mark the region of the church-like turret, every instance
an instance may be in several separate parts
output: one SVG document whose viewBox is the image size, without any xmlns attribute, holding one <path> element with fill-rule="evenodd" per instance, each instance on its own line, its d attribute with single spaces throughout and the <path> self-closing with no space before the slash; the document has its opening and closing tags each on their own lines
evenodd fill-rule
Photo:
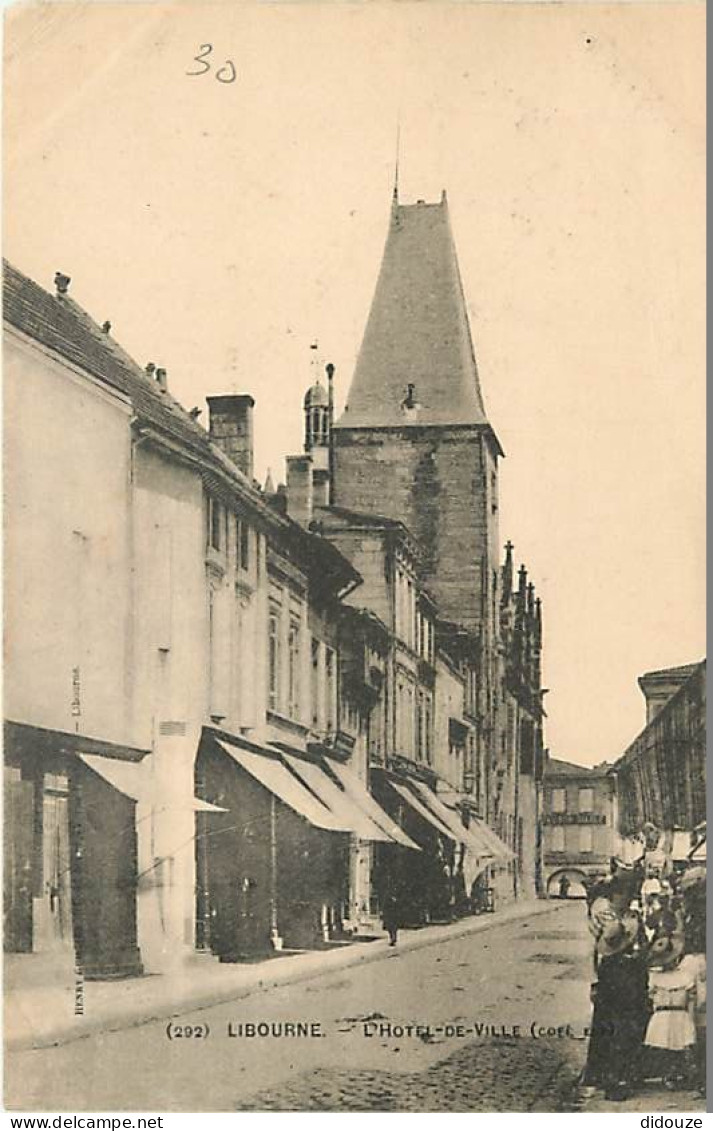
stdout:
<svg viewBox="0 0 713 1131">
<path fill-rule="evenodd" d="M 304 414 L 304 452 L 311 457 L 314 504 L 318 506 L 327 506 L 330 502 L 330 489 L 332 466 L 331 452 L 334 396 L 333 389 L 334 366 L 330 363 L 324 367 L 327 377 L 327 388 L 322 384 L 321 375 L 322 369 L 318 345 L 315 341 L 310 348 L 312 383 L 305 394 L 303 402 Z"/>
</svg>

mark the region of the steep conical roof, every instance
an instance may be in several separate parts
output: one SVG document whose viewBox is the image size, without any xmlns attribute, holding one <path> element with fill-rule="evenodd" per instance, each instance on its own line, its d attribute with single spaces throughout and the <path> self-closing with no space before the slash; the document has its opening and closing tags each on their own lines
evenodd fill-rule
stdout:
<svg viewBox="0 0 713 1131">
<path fill-rule="evenodd" d="M 442 424 L 487 424 L 445 193 L 437 204 L 400 205 L 395 198 L 383 260 L 346 407 L 336 427 Z"/>
</svg>

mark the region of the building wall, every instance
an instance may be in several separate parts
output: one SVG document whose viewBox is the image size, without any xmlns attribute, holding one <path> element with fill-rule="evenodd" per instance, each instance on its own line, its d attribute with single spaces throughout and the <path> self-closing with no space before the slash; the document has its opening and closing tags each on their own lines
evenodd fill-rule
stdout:
<svg viewBox="0 0 713 1131">
<path fill-rule="evenodd" d="M 325 534 L 328 538 L 351 563 L 363 578 L 361 585 L 347 599 L 347 603 L 360 607 L 368 608 L 387 625 L 392 626 L 393 614 L 388 578 L 386 572 L 386 556 L 382 531 L 372 534 L 367 531 L 341 530 L 337 527 L 331 527 Z"/>
<path fill-rule="evenodd" d="M 434 719 L 434 754 L 433 769 L 454 791 L 463 792 L 464 788 L 465 761 L 466 745 L 452 743 L 450 739 L 450 719 L 464 723 L 464 681 L 443 658 L 436 658 L 435 706 Z"/>
<path fill-rule="evenodd" d="M 5 717 L 44 728 L 75 732 L 120 743 L 139 745 L 132 723 L 132 684 L 130 678 L 130 561 L 129 542 L 130 456 L 129 421 L 132 411 L 125 399 L 55 359 L 7 327 L 4 347 L 5 475 Z"/>
<path fill-rule="evenodd" d="M 639 832 L 645 822 L 651 822 L 661 830 L 683 829 L 690 831 L 706 817 L 706 793 L 705 722 L 706 714 L 705 663 L 702 663 L 634 741 L 615 766 L 619 805 L 619 831 L 626 836 Z"/>
<path fill-rule="evenodd" d="M 335 429 L 335 502 L 340 506 L 401 520 L 422 544 L 426 555 L 426 577 L 442 616 L 473 628 L 483 623 L 483 616 L 498 616 L 492 609 L 493 573 L 498 567 L 497 463 L 481 430 L 462 428 L 351 429 L 343 427 Z"/>
<path fill-rule="evenodd" d="M 532 775 L 520 774 L 519 805 L 516 848 L 520 872 L 520 893 L 523 898 L 534 898 L 540 894 L 538 880 L 538 863 L 541 847 L 538 842 L 541 835 L 541 798 L 538 784 Z"/>
<path fill-rule="evenodd" d="M 140 945 L 148 972 L 157 972 L 173 965 L 194 945 L 195 890 L 193 786 L 194 762 L 203 723 L 207 721 L 209 662 L 206 622 L 206 590 L 203 487 L 200 474 L 141 438 L 134 449 L 132 542 L 134 563 L 133 600 L 134 604 L 133 667 L 135 682 L 135 725 L 144 745 L 152 749 L 145 768 L 151 786 L 147 801 L 138 805 L 138 920 Z"/>
<path fill-rule="evenodd" d="M 613 821 L 613 779 L 607 774 L 572 777 L 546 773 L 543 796 L 543 843 L 546 886 L 563 868 L 571 868 L 584 874 L 608 871 L 611 856 L 616 853 L 618 841 Z M 590 791 L 587 795 L 579 791 Z"/>
<path fill-rule="evenodd" d="M 312 708 L 310 692 L 311 678 L 311 635 L 308 630 L 308 609 L 306 579 L 297 570 L 290 568 L 289 560 L 275 555 L 268 569 L 268 620 L 266 631 L 268 639 L 276 649 L 271 660 L 268 656 L 267 677 L 267 737 L 282 741 L 288 741 L 302 747 L 312 719 Z M 336 710 L 332 694 L 332 711 Z"/>
</svg>

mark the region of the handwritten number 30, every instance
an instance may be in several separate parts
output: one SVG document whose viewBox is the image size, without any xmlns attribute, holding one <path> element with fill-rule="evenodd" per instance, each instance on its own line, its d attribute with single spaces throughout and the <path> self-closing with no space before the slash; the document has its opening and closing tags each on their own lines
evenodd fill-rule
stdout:
<svg viewBox="0 0 713 1131">
<path fill-rule="evenodd" d="M 202 70 L 187 71 L 186 74 L 190 76 L 196 76 L 208 73 L 211 69 L 211 64 L 206 61 L 208 55 L 212 52 L 213 48 L 211 44 L 205 44 L 200 47 L 198 55 L 193 60 L 201 66 Z M 215 76 L 217 80 L 223 83 L 231 83 L 235 81 L 236 77 L 236 70 L 232 61 L 228 60 L 218 70 Z"/>
</svg>

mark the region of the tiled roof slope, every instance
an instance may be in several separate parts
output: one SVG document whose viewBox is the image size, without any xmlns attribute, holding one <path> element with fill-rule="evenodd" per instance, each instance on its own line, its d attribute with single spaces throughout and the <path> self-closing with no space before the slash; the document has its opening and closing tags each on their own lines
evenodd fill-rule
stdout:
<svg viewBox="0 0 713 1131">
<path fill-rule="evenodd" d="M 163 391 L 90 317 L 78 304 L 68 297 L 52 295 L 7 262 L 3 260 L 3 316 L 9 323 L 38 342 L 130 398 L 135 412 L 143 421 L 185 446 L 191 451 L 212 463 L 216 463 L 216 451 L 205 431 L 167 391 Z M 232 474 L 248 484 L 247 480 L 231 462 L 227 461 Z"/>
<path fill-rule="evenodd" d="M 604 777 L 612 767 L 606 763 L 595 766 L 584 766 L 557 759 L 551 758 L 546 762 L 545 777 Z"/>
<path fill-rule="evenodd" d="M 487 425 L 464 297 L 445 194 L 437 204 L 394 205 L 380 272 L 345 410 L 336 427 L 472 424 Z M 415 386 L 414 397 L 420 409 L 406 414 L 402 407 L 409 382 Z"/>
<path fill-rule="evenodd" d="M 398 520 L 370 512 L 362 512 L 335 505 L 331 505 L 327 507 L 315 507 L 315 514 L 322 521 L 328 522 L 331 518 L 335 520 L 337 524 L 353 525 L 361 527 L 368 527 L 406 530 L 404 524 Z"/>
<path fill-rule="evenodd" d="M 357 581 L 361 578 L 345 557 L 327 541 L 302 529 L 290 520 L 275 513 L 259 490 L 210 439 L 208 434 L 172 396 L 153 379 L 70 297 L 52 295 L 4 260 L 3 265 L 3 317 L 9 324 L 92 376 L 129 397 L 139 423 L 150 428 L 198 459 L 204 472 L 217 474 L 223 482 L 227 479 L 240 497 L 247 500 L 298 553 L 303 566 L 341 580 Z"/>
<path fill-rule="evenodd" d="M 645 672 L 639 678 L 639 680 L 653 680 L 659 678 L 663 680 L 675 680 L 683 682 L 696 672 L 701 665 L 701 660 L 687 664 L 663 669 L 659 669 Z"/>
</svg>

